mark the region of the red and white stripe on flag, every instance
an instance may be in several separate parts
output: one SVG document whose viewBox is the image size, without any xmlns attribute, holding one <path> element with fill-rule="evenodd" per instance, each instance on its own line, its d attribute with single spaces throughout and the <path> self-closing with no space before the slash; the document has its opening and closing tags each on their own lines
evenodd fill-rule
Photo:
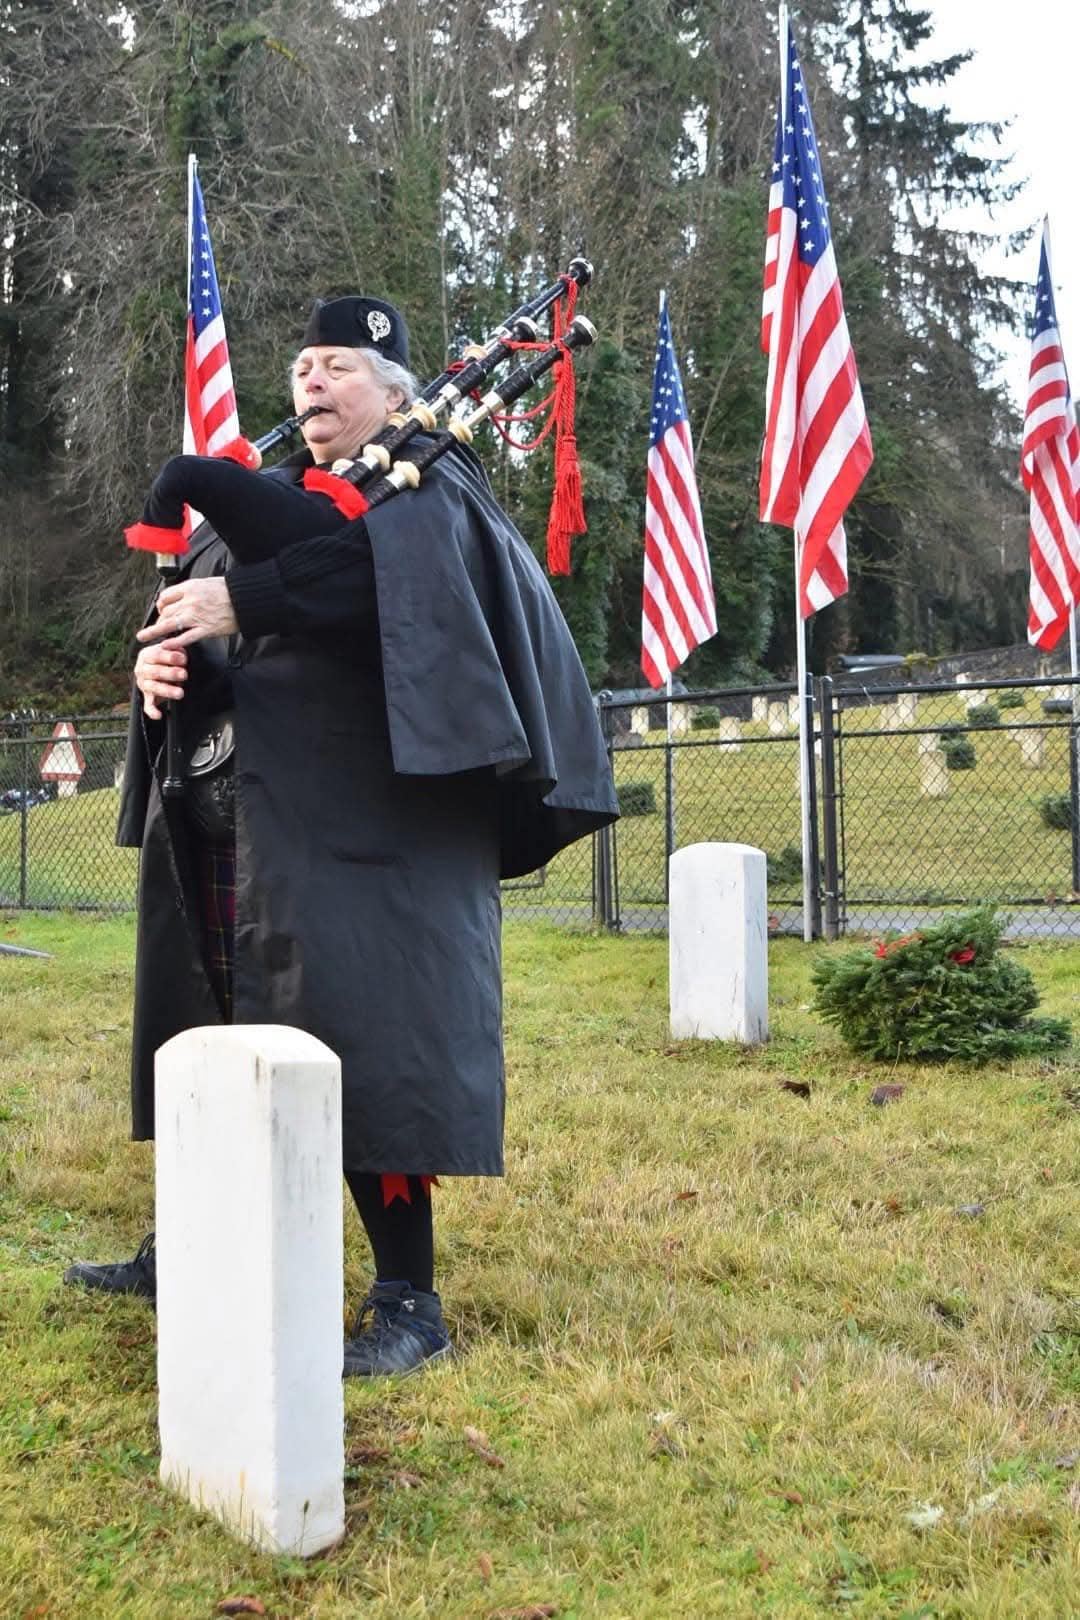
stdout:
<svg viewBox="0 0 1080 1620">
<path fill-rule="evenodd" d="M 761 343 L 769 361 L 766 397 L 766 425 L 760 475 L 760 519 L 793 528 L 799 555 L 799 613 L 805 619 L 849 589 L 843 516 L 874 456 L 844 309 L 812 119 L 793 37 L 789 33 L 784 65 L 786 84 L 778 117 L 767 230 Z"/>
<path fill-rule="evenodd" d="M 691 431 L 664 297 L 659 318 L 647 469 L 641 666 L 650 686 L 661 687 L 695 647 L 717 633 L 716 606 L 696 478 Z"/>
<path fill-rule="evenodd" d="M 1030 495 L 1029 538 L 1030 573 L 1028 639 L 1031 644 L 1050 651 L 1068 626 L 1070 614 L 1080 601 L 1080 439 L 1058 327 L 1050 266 L 1049 227 L 1045 222 L 1036 295 L 1031 358 L 1021 463 L 1023 482 Z"/>
<path fill-rule="evenodd" d="M 188 454 L 213 455 L 240 436 L 239 418 L 214 260 L 201 189 L 192 157 L 189 161 L 189 255 L 187 335 L 185 357 L 185 411 L 183 449 Z M 199 514 L 188 508 L 184 531 L 186 536 L 202 520 Z"/>
</svg>

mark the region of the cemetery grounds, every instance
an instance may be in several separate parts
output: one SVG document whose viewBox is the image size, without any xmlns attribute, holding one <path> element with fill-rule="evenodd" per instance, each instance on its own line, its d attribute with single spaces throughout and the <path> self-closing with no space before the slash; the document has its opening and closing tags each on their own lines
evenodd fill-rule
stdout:
<svg viewBox="0 0 1080 1620">
<path fill-rule="evenodd" d="M 242 1596 L 249 1612 L 300 1620 L 561 1616 L 561 1620 L 840 1615 L 907 1620 L 1057 1620 L 1080 1611 L 1080 1306 L 1077 1274 L 1080 1053 L 978 1071 L 855 1062 L 807 1008 L 813 956 L 845 946 L 770 945 L 772 1041 L 762 1050 L 668 1040 L 666 941 L 509 924 L 506 933 L 509 1094 L 507 1179 L 448 1182 L 436 1192 L 439 1279 L 460 1358 L 409 1383 L 347 1386 L 347 1539 L 310 1563 L 253 1552 L 160 1489 L 156 1471 L 154 1317 L 143 1305 L 64 1290 L 59 1277 L 71 1259 L 129 1255 L 152 1222 L 152 1154 L 127 1139 L 127 1047 L 134 918 L 58 914 L 3 917 L 0 939 L 53 952 L 51 960 L 0 956 L 0 1609 L 11 1620 L 195 1620 Z M 1080 945 L 1040 943 L 1020 947 L 1043 993 L 1043 1011 L 1075 1014 Z M 346 1293 L 355 1305 L 366 1284 L 362 1237 L 349 1212 Z M 245 1323 L 233 1322 L 220 1353 L 244 1356 Z M 869 1101 L 883 1080 L 904 1088 L 887 1107 Z"/>
</svg>

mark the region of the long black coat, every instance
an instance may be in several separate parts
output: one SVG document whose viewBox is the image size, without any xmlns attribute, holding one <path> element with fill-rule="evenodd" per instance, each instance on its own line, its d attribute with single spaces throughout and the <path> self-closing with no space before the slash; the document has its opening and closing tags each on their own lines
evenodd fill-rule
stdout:
<svg viewBox="0 0 1080 1620">
<path fill-rule="evenodd" d="M 363 1172 L 501 1174 L 503 1106 L 499 877 L 529 871 L 617 814 L 610 772 L 583 670 L 546 580 L 527 546 L 495 503 L 474 457 L 455 453 L 430 470 L 421 487 L 368 514 L 363 544 L 309 542 L 288 547 L 273 561 L 238 567 L 216 535 L 202 530 L 184 563 L 187 578 L 227 571 L 243 635 L 229 659 L 236 736 L 237 900 L 234 1021 L 277 1022 L 307 1029 L 342 1058 L 344 1166 Z M 146 721 L 135 697 L 118 841 L 142 846 L 133 1049 L 133 1135 L 153 1136 L 153 1055 L 179 1030 L 221 1019 L 202 960 L 198 907 L 183 824 L 163 807 L 158 785 L 162 727 Z M 220 642 L 192 649 L 185 717 L 189 733 L 224 653 Z"/>
</svg>

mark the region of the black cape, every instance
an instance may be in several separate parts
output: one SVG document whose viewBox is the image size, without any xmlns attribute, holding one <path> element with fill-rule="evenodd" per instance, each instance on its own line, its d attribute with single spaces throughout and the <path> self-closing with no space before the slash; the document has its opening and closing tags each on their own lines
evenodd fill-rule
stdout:
<svg viewBox="0 0 1080 1620">
<path fill-rule="evenodd" d="M 429 470 L 421 487 L 372 511 L 366 518 L 373 582 L 349 635 L 279 632 L 242 640 L 229 659 L 236 735 L 237 903 L 234 1020 L 294 1024 L 324 1039 L 343 1060 L 344 1165 L 359 1171 L 464 1174 L 501 1174 L 503 1101 L 498 877 L 527 873 L 618 814 L 609 765 L 584 672 L 549 585 L 529 548 L 496 504 L 473 456 L 457 452 Z M 142 846 L 133 1056 L 133 1135 L 153 1136 L 153 1054 L 178 1030 L 221 1020 L 202 959 L 196 874 L 182 824 L 163 809 L 158 783 L 162 727 L 146 722 L 135 697 L 121 806 L 119 842 Z M 204 529 L 183 562 L 187 577 L 225 572 L 233 561 L 220 539 Z M 188 715 L 212 664 L 208 645 L 190 664 Z M 297 463 L 269 476 L 298 477 Z"/>
</svg>

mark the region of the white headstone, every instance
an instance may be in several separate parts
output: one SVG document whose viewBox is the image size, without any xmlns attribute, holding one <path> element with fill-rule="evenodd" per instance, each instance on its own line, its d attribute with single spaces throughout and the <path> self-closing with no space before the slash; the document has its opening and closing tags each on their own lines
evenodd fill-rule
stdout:
<svg viewBox="0 0 1080 1620">
<path fill-rule="evenodd" d="M 1024 767 L 1034 769 L 1042 769 L 1045 761 L 1045 741 L 1046 733 L 1041 730 L 1029 730 L 1021 733 L 1020 739 L 1021 761 Z"/>
<path fill-rule="evenodd" d="M 156 1057 L 156 1145 L 158 1377 L 162 1480 L 189 1500 L 217 1515 L 235 1534 L 269 1551 L 308 1557 L 338 1541 L 344 1533 L 343 1276 L 340 1062 L 316 1038 L 293 1028 L 270 1025 L 194 1028 L 165 1043 Z"/>
<path fill-rule="evenodd" d="M 630 729 L 633 734 L 641 736 L 647 736 L 649 729 L 649 717 L 650 713 L 648 705 L 640 705 L 632 708 L 631 715 Z"/>
<path fill-rule="evenodd" d="M 790 727 L 798 727 L 800 715 L 800 700 L 797 693 L 789 696 L 788 701 L 788 719 Z"/>
<path fill-rule="evenodd" d="M 721 717 L 718 731 L 721 753 L 732 753 L 742 749 L 742 737 L 741 722 L 738 717 Z"/>
<path fill-rule="evenodd" d="M 920 748 L 921 792 L 924 796 L 937 797 L 947 796 L 949 789 L 949 773 L 945 758 L 936 744 L 936 737 L 932 748 Z"/>
<path fill-rule="evenodd" d="M 904 724 L 898 704 L 894 702 L 886 702 L 881 705 L 880 716 L 880 725 L 882 730 L 893 731 L 900 730 Z"/>
<path fill-rule="evenodd" d="M 766 721 L 768 716 L 769 702 L 767 696 L 753 696 L 751 704 L 751 716 L 752 722 L 760 723 Z"/>
<path fill-rule="evenodd" d="M 786 734 L 789 729 L 788 709 L 786 703 L 769 703 L 767 716 L 769 733 L 773 735 Z"/>
<path fill-rule="evenodd" d="M 901 725 L 909 725 L 914 723 L 917 717 L 918 697 L 916 693 L 900 693 L 896 699 L 896 703 Z"/>
<path fill-rule="evenodd" d="M 690 730 L 690 706 L 682 701 L 670 704 L 671 722 L 671 729 L 673 734 Z"/>
<path fill-rule="evenodd" d="M 675 1039 L 720 1039 L 755 1045 L 768 1039 L 766 858 L 763 851 L 743 844 L 705 843 L 687 846 L 672 855 L 669 868 L 669 982 L 671 1034 Z"/>
</svg>

